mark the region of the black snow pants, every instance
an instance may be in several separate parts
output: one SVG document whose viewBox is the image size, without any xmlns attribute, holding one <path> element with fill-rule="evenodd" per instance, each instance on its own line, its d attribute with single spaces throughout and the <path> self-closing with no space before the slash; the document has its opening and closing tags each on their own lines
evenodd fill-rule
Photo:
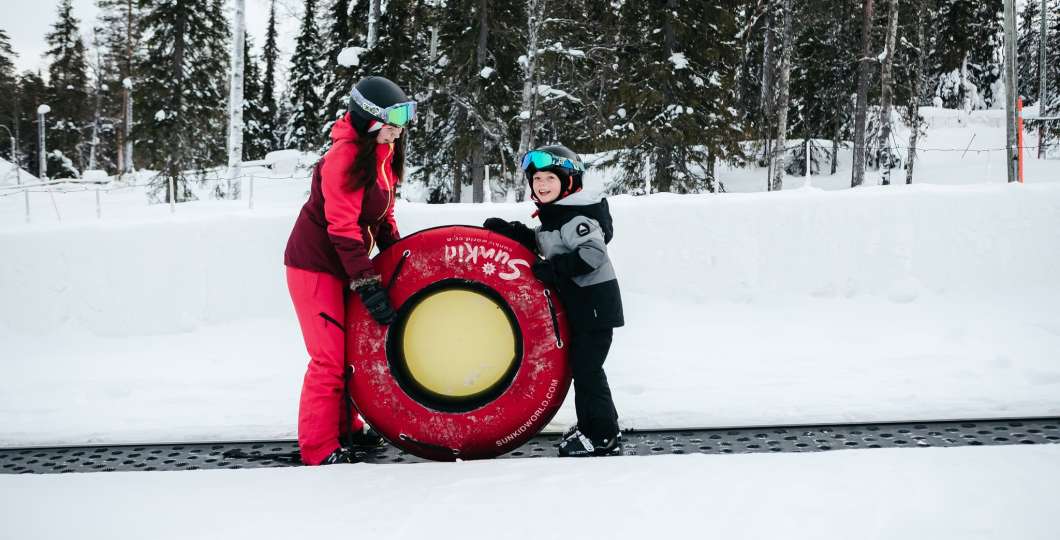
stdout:
<svg viewBox="0 0 1060 540">
<path fill-rule="evenodd" d="M 603 366 L 612 342 L 613 329 L 577 331 L 572 335 L 569 360 L 572 371 L 575 396 L 575 404 L 579 429 L 592 440 L 597 441 L 611 438 L 618 433 L 617 413 Z"/>
</svg>

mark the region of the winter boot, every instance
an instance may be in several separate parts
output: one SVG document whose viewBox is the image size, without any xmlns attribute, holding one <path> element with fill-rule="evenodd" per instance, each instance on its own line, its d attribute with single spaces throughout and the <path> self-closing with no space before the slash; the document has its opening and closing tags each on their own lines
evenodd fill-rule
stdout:
<svg viewBox="0 0 1060 540">
<path fill-rule="evenodd" d="M 366 423 L 360 430 L 352 431 L 346 434 L 340 438 L 344 445 L 361 449 L 375 448 L 382 447 L 385 442 L 381 435 Z"/>
<path fill-rule="evenodd" d="M 360 461 L 357 457 L 352 449 L 344 447 L 339 447 L 323 460 L 320 465 L 346 464 L 357 463 Z"/>
<path fill-rule="evenodd" d="M 561 457 L 578 457 L 601 456 L 617 454 L 621 453 L 622 446 L 621 441 L 621 433 L 617 433 L 612 437 L 594 441 L 576 429 L 570 437 L 562 441 L 559 445 L 558 455 Z"/>
</svg>

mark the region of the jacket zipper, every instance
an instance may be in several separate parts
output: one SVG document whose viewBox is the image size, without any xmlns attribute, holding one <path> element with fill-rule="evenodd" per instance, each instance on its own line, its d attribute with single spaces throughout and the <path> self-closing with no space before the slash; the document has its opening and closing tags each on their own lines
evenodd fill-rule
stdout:
<svg viewBox="0 0 1060 540">
<path fill-rule="evenodd" d="M 394 149 L 393 142 L 388 145 L 389 150 L 382 163 L 380 166 L 380 171 L 387 187 L 387 202 L 380 217 L 375 220 L 375 224 L 377 225 L 384 219 L 392 201 L 393 191 L 390 187 L 390 181 L 386 174 L 386 162 L 393 155 Z M 371 232 L 371 224 L 367 229 L 369 240 L 369 246 L 367 253 L 370 255 L 375 245 L 374 237 Z"/>
</svg>

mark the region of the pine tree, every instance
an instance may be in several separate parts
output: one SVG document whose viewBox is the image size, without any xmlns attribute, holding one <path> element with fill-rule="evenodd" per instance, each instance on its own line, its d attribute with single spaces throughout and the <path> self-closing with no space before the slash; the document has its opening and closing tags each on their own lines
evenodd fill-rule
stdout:
<svg viewBox="0 0 1060 540">
<path fill-rule="evenodd" d="M 334 0 L 329 12 L 330 30 L 326 35 L 327 46 L 322 59 L 324 70 L 323 97 L 325 110 L 321 136 L 325 141 L 329 141 L 330 130 L 335 121 L 347 110 L 349 95 L 352 87 L 361 77 L 364 72 L 360 65 L 345 66 L 338 62 L 339 55 L 347 48 L 361 47 L 363 51 L 366 40 L 366 27 L 356 25 L 367 20 L 368 4 L 367 0 L 356 0 L 351 4 L 350 0 Z"/>
<path fill-rule="evenodd" d="M 49 177 L 55 178 L 78 177 L 85 164 L 82 153 L 88 149 L 82 147 L 84 130 L 89 120 L 88 109 L 86 105 L 88 81 L 85 47 L 80 34 L 79 21 L 73 16 L 71 0 L 62 0 L 58 7 L 58 19 L 45 38 L 49 47 L 45 55 L 50 59 L 47 103 L 52 111 L 46 116 Z"/>
<path fill-rule="evenodd" d="M 291 114 L 287 121 L 284 143 L 284 147 L 302 150 L 313 149 L 321 144 L 324 139 L 321 135 L 323 100 L 316 88 L 323 74 L 319 59 L 322 48 L 322 42 L 316 27 L 316 0 L 305 0 L 305 7 L 300 31 L 292 58 L 289 78 L 291 90 Z"/>
<path fill-rule="evenodd" d="M 39 178 L 42 177 L 39 165 L 38 140 L 38 121 L 37 108 L 47 100 L 47 87 L 40 74 L 27 71 L 18 78 L 18 91 L 16 95 L 18 115 L 15 122 L 15 130 L 19 140 L 19 151 L 23 168 Z"/>
<path fill-rule="evenodd" d="M 624 74 L 615 92 L 616 110 L 625 111 L 625 125 L 617 132 L 622 147 L 609 162 L 621 164 L 625 175 L 614 189 L 624 191 L 638 188 L 648 179 L 654 191 L 693 192 L 723 190 L 714 175 L 714 162 L 741 156 L 736 111 L 732 108 L 730 91 L 734 83 L 739 57 L 732 37 L 736 35 L 735 18 L 726 7 L 704 3 L 667 0 L 662 8 L 640 2 L 627 2 L 620 7 L 621 27 L 619 34 L 619 73 Z"/>
<path fill-rule="evenodd" d="M 14 52 L 10 44 L 9 38 L 4 30 L 0 28 L 0 96 L 4 96 L 0 103 L 0 124 L 10 129 L 13 135 L 16 130 L 17 107 L 16 94 L 18 85 L 14 63 L 17 56 Z M 11 150 L 7 140 L 7 132 L 0 132 L 0 156 L 12 162 L 16 162 L 16 157 L 11 155 Z M 0 171 L 0 175 L 4 175 L 7 171 Z"/>
<path fill-rule="evenodd" d="M 99 13 L 94 32 L 103 48 L 102 70 L 104 94 L 102 98 L 102 122 L 109 127 L 104 133 L 102 148 L 103 155 L 111 157 L 117 169 L 124 169 L 127 161 L 126 151 L 132 149 L 131 141 L 127 142 L 126 123 L 131 124 L 132 119 L 127 117 L 129 108 L 126 99 L 131 97 L 122 84 L 127 79 L 134 80 L 141 40 L 140 21 L 143 12 L 137 0 L 95 0 Z M 127 163 L 130 170 L 133 164 Z"/>
<path fill-rule="evenodd" d="M 281 122 L 276 97 L 276 78 L 275 73 L 278 56 L 275 0 L 271 0 L 269 18 L 266 33 L 266 42 L 263 50 L 264 68 L 262 84 L 261 106 L 264 116 L 261 128 L 267 136 L 266 145 L 266 151 L 280 149 L 282 137 L 280 130 Z"/>
<path fill-rule="evenodd" d="M 225 163 L 226 141 L 229 45 L 229 31 L 223 8 L 223 0 L 140 0 L 144 10 L 145 55 L 138 68 L 140 79 L 135 89 L 139 151 L 147 167 L 161 171 L 152 194 L 168 202 L 171 196 L 167 183 L 172 178 L 177 202 L 192 197 L 187 183 L 189 171 Z"/>
<path fill-rule="evenodd" d="M 1001 77 L 1001 62 L 1000 57 L 1002 0 L 939 0 L 938 27 L 939 40 L 935 78 L 935 94 L 942 99 L 946 107 L 969 109 L 982 109 L 993 105 L 994 93 L 993 86 Z"/>
<path fill-rule="evenodd" d="M 248 33 L 245 37 L 244 72 L 244 113 L 243 117 L 244 127 L 242 159 L 246 161 L 262 159 L 271 149 L 270 134 L 268 130 L 269 115 L 262 102 L 262 88 L 260 68 L 257 58 L 249 54 L 253 46 Z"/>
</svg>

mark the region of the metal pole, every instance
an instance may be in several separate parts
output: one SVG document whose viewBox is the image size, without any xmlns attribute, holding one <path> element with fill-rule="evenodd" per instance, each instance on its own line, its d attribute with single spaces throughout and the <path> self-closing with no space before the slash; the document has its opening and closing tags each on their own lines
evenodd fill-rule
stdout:
<svg viewBox="0 0 1060 540">
<path fill-rule="evenodd" d="M 173 176 L 169 175 L 168 181 L 169 193 L 169 198 L 170 204 L 171 214 L 175 214 L 175 185 Z"/>
<path fill-rule="evenodd" d="M 249 202 L 249 209 L 252 210 L 254 209 L 254 193 L 255 177 L 254 173 L 251 173 L 249 179 L 249 192 L 248 196 Z"/>
<path fill-rule="evenodd" d="M 125 138 L 124 143 L 124 162 L 122 165 L 122 170 L 125 175 L 133 172 L 133 142 L 131 136 L 133 113 L 132 79 L 127 77 L 123 81 L 123 91 L 125 100 L 124 121 Z"/>
<path fill-rule="evenodd" d="M 39 177 L 42 182 L 47 181 L 46 149 L 45 142 L 45 129 L 44 118 L 46 114 L 50 112 L 50 106 L 43 104 L 37 108 L 38 118 L 39 172 Z"/>
<path fill-rule="evenodd" d="M 811 187 L 811 159 L 810 155 L 811 151 L 811 140 L 807 137 L 805 144 L 806 149 L 805 164 L 805 180 L 804 187 Z"/>
<path fill-rule="evenodd" d="M 1004 0 L 1004 55 L 1004 72 L 1006 95 L 1006 143 L 1007 179 L 1008 183 L 1017 182 L 1017 157 L 1016 153 L 1017 139 L 1016 127 L 1017 69 L 1016 44 L 1016 22 L 1015 0 Z"/>
<path fill-rule="evenodd" d="M 95 190 L 96 208 L 97 219 L 101 219 L 101 208 L 100 193 L 100 189 L 98 185 L 97 185 Z"/>
</svg>

